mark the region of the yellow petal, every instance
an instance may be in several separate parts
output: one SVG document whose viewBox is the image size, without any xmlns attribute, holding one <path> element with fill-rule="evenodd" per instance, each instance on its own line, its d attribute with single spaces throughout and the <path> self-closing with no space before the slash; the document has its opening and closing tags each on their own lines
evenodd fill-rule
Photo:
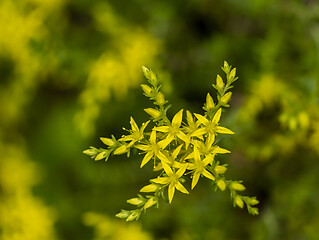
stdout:
<svg viewBox="0 0 319 240">
<path fill-rule="evenodd" d="M 149 161 L 153 156 L 153 154 L 149 152 L 144 156 L 144 157 L 140 166 L 141 169 L 145 164 L 149 162 Z"/>
<path fill-rule="evenodd" d="M 195 117 L 203 124 L 206 125 L 210 123 L 209 120 L 208 120 L 203 116 L 199 114 L 194 113 Z"/>
<path fill-rule="evenodd" d="M 131 129 L 135 132 L 139 131 L 139 129 L 134 119 L 132 118 L 134 117 L 130 117 L 130 119 Z"/>
<path fill-rule="evenodd" d="M 168 193 L 169 203 L 171 203 L 175 192 L 175 186 L 172 184 L 170 184 L 168 189 Z"/>
<path fill-rule="evenodd" d="M 177 181 L 175 185 L 176 189 L 181 192 L 187 194 L 189 194 L 188 190 L 178 181 Z"/>
<path fill-rule="evenodd" d="M 221 110 L 222 110 L 220 107 L 214 116 L 212 122 L 216 124 L 219 122 L 221 115 Z"/>
<path fill-rule="evenodd" d="M 151 179 L 150 181 L 154 183 L 156 183 L 164 185 L 169 183 L 170 181 L 168 177 L 161 177 L 159 178 Z"/>
<path fill-rule="evenodd" d="M 172 159 L 175 160 L 179 153 L 183 145 L 178 146 L 173 152 L 172 155 Z"/>
<path fill-rule="evenodd" d="M 182 120 L 183 113 L 183 109 L 182 109 L 173 117 L 172 122 L 172 126 L 175 126 L 180 127 Z"/>
<path fill-rule="evenodd" d="M 188 166 L 188 164 L 184 163 L 182 166 L 176 173 L 177 178 L 179 178 L 183 175 L 186 170 Z"/>
<path fill-rule="evenodd" d="M 170 164 L 170 160 L 160 151 L 155 155 L 161 160 L 162 164 L 163 162 L 169 164 Z"/>
<path fill-rule="evenodd" d="M 224 134 L 234 134 L 234 132 L 224 127 L 218 126 L 217 125 L 216 132 Z"/>
<path fill-rule="evenodd" d="M 154 127 L 153 130 L 160 132 L 168 132 L 169 131 L 169 127 L 167 126 L 162 126 L 158 127 Z"/>
<path fill-rule="evenodd" d="M 202 173 L 205 177 L 210 179 L 214 181 L 215 179 L 215 177 L 209 172 L 205 169 Z"/>
<path fill-rule="evenodd" d="M 150 138 L 150 142 L 154 144 L 156 143 L 156 131 L 154 130 L 152 130 Z"/>
<path fill-rule="evenodd" d="M 195 187 L 199 180 L 200 174 L 200 172 L 199 171 L 195 171 L 195 173 L 193 175 L 192 183 L 191 188 L 193 189 Z"/>
<path fill-rule="evenodd" d="M 164 162 L 162 162 L 162 163 L 164 170 L 168 176 L 173 175 L 174 174 L 172 170 L 168 164 Z"/>
</svg>

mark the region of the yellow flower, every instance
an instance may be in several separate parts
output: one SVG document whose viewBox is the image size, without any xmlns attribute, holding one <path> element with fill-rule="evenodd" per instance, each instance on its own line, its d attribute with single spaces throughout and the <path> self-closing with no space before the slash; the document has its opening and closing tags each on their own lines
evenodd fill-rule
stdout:
<svg viewBox="0 0 319 240">
<path fill-rule="evenodd" d="M 150 137 L 149 143 L 145 145 L 136 145 L 135 148 L 139 149 L 146 152 L 146 154 L 143 159 L 140 167 L 142 168 L 152 157 L 158 157 L 161 161 L 165 161 L 166 159 L 165 155 L 160 151 L 166 147 L 164 140 L 161 141 L 157 143 L 156 140 L 156 132 L 157 131 L 153 130 Z"/>
<path fill-rule="evenodd" d="M 217 154 L 222 154 L 229 153 L 231 152 L 227 150 L 219 147 L 220 146 L 214 145 L 213 144 L 215 139 L 215 135 L 209 135 L 206 140 L 205 143 L 201 141 L 193 141 L 193 145 L 194 145 L 198 148 L 201 155 L 203 155 L 207 156 L 211 155 L 215 156 Z M 192 152 L 187 158 L 188 159 L 194 158 L 194 156 Z"/>
<path fill-rule="evenodd" d="M 196 117 L 204 126 L 205 133 L 207 133 L 210 135 L 215 135 L 216 133 L 229 134 L 235 134 L 232 131 L 224 127 L 218 126 L 218 123 L 220 119 L 221 115 L 221 108 L 219 108 L 219 109 L 214 116 L 211 122 L 210 120 L 209 120 L 205 117 L 199 114 L 194 114 Z"/>
<path fill-rule="evenodd" d="M 169 184 L 168 185 L 168 193 L 169 203 L 171 203 L 176 189 L 183 193 L 188 194 L 190 194 L 189 193 L 185 187 L 183 186 L 179 180 L 183 175 L 186 170 L 188 165 L 186 164 L 184 164 L 175 174 L 173 171 L 169 166 L 169 165 L 164 162 L 162 162 L 163 167 L 165 172 L 167 175 L 167 177 L 161 177 L 153 179 L 151 179 L 151 182 L 160 184 L 165 185 Z"/>
<path fill-rule="evenodd" d="M 195 145 L 193 155 L 194 162 L 189 164 L 188 169 L 190 170 L 194 170 L 191 189 L 192 188 L 193 189 L 195 187 L 199 180 L 200 175 L 204 175 L 205 177 L 210 179 L 214 181 L 215 179 L 215 177 L 208 171 L 207 171 L 205 167 L 212 161 L 212 156 L 210 155 L 204 159 L 202 160 L 201 161 L 201 156 L 197 147 Z"/>
<path fill-rule="evenodd" d="M 132 134 L 123 137 L 118 140 L 119 141 L 131 141 L 127 146 L 127 148 L 131 147 L 132 145 L 138 141 L 142 140 L 144 137 L 144 131 L 150 121 L 148 121 L 145 123 L 143 123 L 141 129 L 139 129 L 139 128 L 133 118 L 133 117 L 130 118 L 131 130 L 128 131 Z"/>
<path fill-rule="evenodd" d="M 161 132 L 168 133 L 168 134 L 164 141 L 166 147 L 175 137 L 181 138 L 180 139 L 183 141 L 188 145 L 189 144 L 189 140 L 183 131 L 181 131 L 180 127 L 181 125 L 183 113 L 183 109 L 182 109 L 173 117 L 172 122 L 170 126 L 165 126 L 155 127 L 153 130 Z"/>
</svg>

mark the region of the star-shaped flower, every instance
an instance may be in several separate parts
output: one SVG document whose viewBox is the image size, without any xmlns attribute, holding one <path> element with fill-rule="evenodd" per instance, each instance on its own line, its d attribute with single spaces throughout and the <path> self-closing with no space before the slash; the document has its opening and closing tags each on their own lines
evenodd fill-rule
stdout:
<svg viewBox="0 0 319 240">
<path fill-rule="evenodd" d="M 219 121 L 221 116 L 221 108 L 219 108 L 219 109 L 214 116 L 211 122 L 210 120 L 209 120 L 205 117 L 199 114 L 194 114 L 199 121 L 204 125 L 203 130 L 204 128 L 205 132 L 209 134 L 210 135 L 215 135 L 216 133 L 229 134 L 235 134 L 232 131 L 224 127 L 218 126 Z"/>
<path fill-rule="evenodd" d="M 212 155 L 207 156 L 207 157 L 202 160 L 201 161 L 201 156 L 197 147 L 195 145 L 193 155 L 194 162 L 189 164 L 188 169 L 190 170 L 194 170 L 191 188 L 192 189 L 195 187 L 199 180 L 200 175 L 204 175 L 207 179 L 208 178 L 212 180 L 215 180 L 215 177 L 205 168 L 212 160 Z"/>
<path fill-rule="evenodd" d="M 143 123 L 141 129 L 139 129 L 139 128 L 133 118 L 133 117 L 130 118 L 131 130 L 128 130 L 131 134 L 123 137 L 118 140 L 121 141 L 131 141 L 127 146 L 127 148 L 131 147 L 133 144 L 143 139 L 144 137 L 144 131 L 146 127 L 150 121 L 148 121 L 145 123 Z"/>
<path fill-rule="evenodd" d="M 193 141 L 193 145 L 194 145 L 198 148 L 200 155 L 208 156 L 211 155 L 214 157 L 217 154 L 222 154 L 229 153 L 231 152 L 227 150 L 219 147 L 220 146 L 214 145 L 215 135 L 209 135 L 206 139 L 205 143 L 202 141 Z M 185 158 L 188 159 L 193 159 L 194 157 L 194 152 L 192 152 Z M 213 158 L 212 159 L 213 161 Z M 211 163 L 212 165 L 212 162 Z"/>
<path fill-rule="evenodd" d="M 176 189 L 183 193 L 188 194 L 190 194 L 189 193 L 185 187 L 183 186 L 179 180 L 183 175 L 187 168 L 187 164 L 185 164 L 176 172 L 173 171 L 169 166 L 169 165 L 164 162 L 162 162 L 163 167 L 165 172 L 167 175 L 167 177 L 161 177 L 153 179 L 151 179 L 151 182 L 160 184 L 164 185 L 168 185 L 168 193 L 169 203 L 171 203 Z"/>
<path fill-rule="evenodd" d="M 142 168 L 152 157 L 158 157 L 162 162 L 167 160 L 166 159 L 166 158 L 162 151 L 166 146 L 165 145 L 165 140 L 159 141 L 161 142 L 156 142 L 156 132 L 154 129 L 151 133 L 149 143 L 144 145 L 145 144 L 136 145 L 135 148 L 139 149 L 146 152 L 146 154 L 143 159 L 140 167 Z"/>
<path fill-rule="evenodd" d="M 189 140 L 186 136 L 185 134 L 180 128 L 182 120 L 183 113 L 183 109 L 182 109 L 173 117 L 172 122 L 170 126 L 162 126 L 153 128 L 153 130 L 155 130 L 161 132 L 168 133 L 167 137 L 165 138 L 164 142 L 166 146 L 176 137 L 177 137 L 183 141 L 188 145 L 189 144 Z"/>
</svg>

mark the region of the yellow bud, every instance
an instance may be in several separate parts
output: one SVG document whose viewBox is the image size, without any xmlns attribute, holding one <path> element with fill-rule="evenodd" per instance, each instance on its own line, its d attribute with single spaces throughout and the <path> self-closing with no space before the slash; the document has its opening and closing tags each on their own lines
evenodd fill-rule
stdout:
<svg viewBox="0 0 319 240">
<path fill-rule="evenodd" d="M 226 172 L 227 170 L 228 169 L 224 166 L 221 166 L 219 165 L 214 168 L 214 169 L 217 174 L 222 174 Z"/>
<path fill-rule="evenodd" d="M 236 68 L 232 69 L 229 75 L 229 77 L 231 80 L 235 78 L 236 74 Z"/>
<path fill-rule="evenodd" d="M 105 138 L 101 137 L 100 139 L 105 145 L 110 146 L 114 145 L 114 143 L 113 139 L 107 138 Z"/>
<path fill-rule="evenodd" d="M 244 204 L 243 200 L 239 197 L 237 196 L 236 196 L 234 201 L 237 206 L 241 208 L 243 208 Z"/>
<path fill-rule="evenodd" d="M 127 199 L 127 203 L 129 203 L 133 205 L 138 205 L 142 203 L 143 201 L 138 198 L 133 198 L 128 200 Z"/>
<path fill-rule="evenodd" d="M 145 186 L 139 191 L 142 192 L 155 192 L 158 188 L 159 187 L 155 184 L 150 184 Z"/>
<path fill-rule="evenodd" d="M 83 153 L 87 155 L 92 156 L 97 154 L 97 149 L 93 148 L 89 148 L 91 149 L 84 150 Z"/>
<path fill-rule="evenodd" d="M 127 221 L 131 221 L 135 220 L 138 216 L 138 213 L 134 212 L 133 213 L 129 215 L 129 217 L 125 220 Z"/>
<path fill-rule="evenodd" d="M 228 103 L 231 97 L 232 93 L 233 92 L 229 92 L 227 93 L 222 97 L 220 101 L 222 102 L 220 103 L 227 104 Z"/>
<path fill-rule="evenodd" d="M 212 110 L 210 109 L 214 108 L 215 105 L 213 99 L 208 92 L 206 99 L 206 104 L 207 110 Z"/>
<path fill-rule="evenodd" d="M 114 151 L 115 156 L 116 155 L 120 155 L 126 153 L 128 150 L 126 146 L 127 145 L 123 145 L 121 146 Z"/>
<path fill-rule="evenodd" d="M 165 103 L 165 98 L 162 92 L 159 92 L 156 97 L 156 100 L 159 105 L 164 105 Z"/>
<path fill-rule="evenodd" d="M 224 191 L 226 188 L 226 184 L 224 180 L 218 180 L 217 183 L 218 188 L 222 191 Z"/>
<path fill-rule="evenodd" d="M 156 119 L 156 118 L 160 117 L 161 113 L 157 110 L 152 108 L 151 108 L 144 109 L 145 112 L 151 116 Z"/>
<path fill-rule="evenodd" d="M 114 216 L 117 216 L 115 217 L 122 218 L 127 218 L 129 216 L 129 212 L 127 211 L 122 211 Z"/>
<path fill-rule="evenodd" d="M 259 202 L 257 199 L 253 198 L 249 198 L 248 202 L 250 206 L 251 204 L 253 206 L 258 204 Z"/>
<path fill-rule="evenodd" d="M 222 78 L 221 79 L 220 75 L 217 75 L 216 82 L 217 87 L 222 90 L 223 89 L 225 85 Z"/>
<path fill-rule="evenodd" d="M 239 183 L 235 182 L 234 181 L 231 185 L 231 188 L 237 191 L 244 191 L 245 190 L 245 186 Z"/>
<path fill-rule="evenodd" d="M 145 209 L 149 208 L 154 205 L 157 204 L 158 201 L 157 198 L 151 197 L 153 198 L 151 198 L 145 203 L 144 208 Z"/>
<path fill-rule="evenodd" d="M 105 151 L 100 153 L 95 157 L 95 161 L 101 160 L 102 159 L 106 157 L 106 152 Z"/>
<path fill-rule="evenodd" d="M 152 92 L 152 88 L 145 84 L 141 84 L 142 89 L 147 96 L 150 96 Z"/>
</svg>

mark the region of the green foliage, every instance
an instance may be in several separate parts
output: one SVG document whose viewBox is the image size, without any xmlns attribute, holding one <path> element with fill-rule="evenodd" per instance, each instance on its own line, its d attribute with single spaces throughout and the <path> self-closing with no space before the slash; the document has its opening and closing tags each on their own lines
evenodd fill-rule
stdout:
<svg viewBox="0 0 319 240">
<path fill-rule="evenodd" d="M 232 93 L 228 91 L 236 80 L 236 68 L 232 69 L 225 60 L 223 69 L 226 75 L 226 82 L 218 75 L 214 87 L 217 91 L 217 104 L 215 105 L 212 97 L 208 94 L 203 108 L 205 112 L 204 116 L 186 111 L 186 121 L 183 121 L 183 108 L 170 121 L 167 115 L 168 107 L 164 95 L 160 90 L 161 86 L 154 72 L 143 66 L 143 72 L 150 85 L 142 84 L 144 95 L 154 102 L 155 108 L 148 108 L 144 111 L 149 114 L 155 124 L 149 132 L 144 131 L 151 121 L 146 122 L 139 128 L 132 116 L 130 120 L 131 129 L 126 131 L 130 133 L 117 140 L 114 136 L 110 138 L 100 138 L 103 143 L 109 147 L 105 149 L 91 147 L 83 152 L 97 161 L 103 159 L 107 161 L 110 155 L 118 155 L 125 154 L 129 157 L 132 149 L 140 150 L 145 155 L 141 163 L 141 168 L 152 160 L 153 166 L 153 171 L 160 171 L 158 177 L 150 180 L 150 184 L 143 187 L 140 191 L 142 193 L 155 194 L 143 196 L 140 194 L 135 198 L 126 201 L 131 204 L 136 206 L 136 210 L 123 210 L 115 216 L 131 221 L 138 220 L 142 212 L 153 206 L 159 207 L 160 199 L 164 199 L 171 203 L 176 190 L 189 195 L 189 191 L 181 183 L 185 183 L 187 178 L 191 178 L 191 190 L 197 185 L 200 177 L 205 177 L 210 180 L 216 189 L 223 191 L 227 188 L 235 206 L 242 208 L 246 205 L 248 212 L 253 215 L 258 215 L 258 208 L 253 207 L 259 203 L 255 197 L 244 196 L 237 193 L 246 190 L 240 181 L 227 180 L 224 175 L 227 165 L 220 165 L 219 161 L 215 159 L 218 154 L 223 154 L 231 152 L 217 145 L 216 137 L 220 134 L 235 134 L 230 130 L 219 125 L 223 107 L 229 107 L 230 98 Z"/>
</svg>

